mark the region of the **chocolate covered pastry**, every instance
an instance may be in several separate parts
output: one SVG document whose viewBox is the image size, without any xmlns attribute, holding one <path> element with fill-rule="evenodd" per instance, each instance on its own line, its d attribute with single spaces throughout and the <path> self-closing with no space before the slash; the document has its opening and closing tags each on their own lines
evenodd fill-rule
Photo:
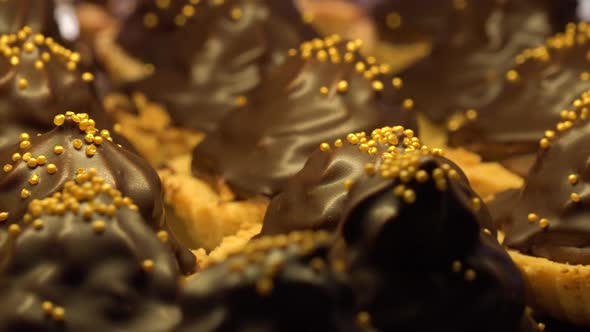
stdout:
<svg viewBox="0 0 590 332">
<path fill-rule="evenodd" d="M 15 33 L 26 26 L 36 33 L 41 33 L 59 39 L 61 35 L 57 24 L 54 17 L 55 11 L 55 6 L 54 1 L 22 0 L 4 0 L 0 2 L 0 34 L 8 34 Z"/>
<path fill-rule="evenodd" d="M 496 232 L 486 207 L 472 190 L 460 169 L 436 150 L 418 149 L 403 152 L 383 159 L 381 163 L 367 165 L 368 179 L 353 183 L 344 209 L 340 230 L 347 252 L 346 259 L 352 284 L 357 291 L 360 309 L 368 312 L 375 328 L 386 331 L 518 331 L 524 308 L 524 284 L 518 270 L 496 240 Z"/>
<path fill-rule="evenodd" d="M 4 56 L 0 58 L 0 74 L 3 78 L 0 85 L 0 148 L 14 144 L 21 132 L 26 132 L 33 136 L 39 133 L 43 133 L 53 128 L 52 118 L 65 110 L 77 112 L 88 112 L 96 122 L 97 126 L 107 129 L 113 128 L 107 117 L 96 94 L 93 82 L 95 76 L 91 73 L 80 69 L 81 55 L 64 47 L 51 38 L 38 33 L 29 27 L 25 27 L 20 30 L 15 30 L 13 34 L 7 34 L 0 36 L 0 50 Z"/>
<path fill-rule="evenodd" d="M 176 126 L 208 132 L 216 128 L 217 124 L 226 114 L 239 108 L 239 100 L 256 88 L 265 74 L 286 58 L 286 51 L 297 45 L 305 38 L 313 38 L 315 34 L 302 20 L 292 1 L 236 0 L 191 2 L 187 1 L 163 2 L 145 0 L 140 2 L 134 14 L 126 20 L 116 41 L 127 54 L 139 60 L 141 68 L 148 68 L 148 76 L 130 85 L 129 90 L 146 94 L 152 101 L 162 104 L 173 120 Z"/>
<path fill-rule="evenodd" d="M 223 262 L 213 265 L 191 280 L 185 288 L 181 298 L 184 319 L 179 332 L 242 331 L 282 331 L 324 331 L 328 332 L 371 331 L 369 324 L 364 318 L 366 313 L 356 313 L 353 292 L 347 282 L 341 266 L 330 261 L 329 254 L 332 242 L 330 234 L 323 232 L 295 232 L 290 234 L 276 237 L 265 237 L 251 242 L 239 253 L 232 255 Z"/>
<path fill-rule="evenodd" d="M 383 153 L 401 153 L 407 149 L 420 149 L 424 147 L 422 140 L 415 136 L 414 131 L 399 126 L 375 129 L 370 134 L 362 133 L 348 134 L 346 138 L 337 140 L 330 149 L 319 148 L 311 154 L 303 169 L 288 180 L 280 193 L 271 200 L 264 218 L 261 235 L 281 234 L 296 230 L 314 229 L 335 230 L 339 225 L 351 186 L 356 182 L 365 180 L 368 175 L 365 168 L 368 165 L 381 163 L 389 155 Z M 511 178 L 509 173 L 496 165 L 484 163 L 475 155 L 462 151 L 444 149 L 444 155 L 455 163 L 460 162 L 462 168 L 476 192 L 480 192 L 488 196 L 514 187 L 519 188 L 522 183 Z M 399 176 L 408 177 L 409 173 L 405 172 Z M 494 178 L 490 179 L 490 174 L 495 174 Z"/>
<path fill-rule="evenodd" d="M 166 227 L 163 207 L 161 185 L 156 172 L 140 157 L 113 143 L 109 130 L 100 130 L 95 127 L 95 121 L 83 113 L 77 114 L 69 112 L 64 115 L 56 115 L 54 119 L 54 129 L 39 136 L 26 133 L 20 133 L 20 142 L 0 150 L 0 163 L 2 170 L 0 177 L 0 215 L 2 234 L 13 225 L 22 225 L 30 220 L 23 219 L 29 203 L 49 196 L 61 190 L 67 181 L 86 177 L 80 172 L 91 167 L 109 184 L 119 189 L 125 196 L 130 197 L 149 226 L 156 231 Z M 195 260 L 192 254 L 176 242 L 170 233 L 170 246 L 177 255 L 183 272 L 190 273 L 195 271 Z"/>
<path fill-rule="evenodd" d="M 565 31 L 552 37 L 543 45 L 525 51 L 516 57 L 516 65 L 504 74 L 505 85 L 502 91 L 492 103 L 480 109 L 469 110 L 465 115 L 450 122 L 450 144 L 463 146 L 477 152 L 487 159 L 496 160 L 536 153 L 539 143 L 539 138 L 546 134 L 551 138 L 564 124 L 554 125 L 561 119 L 566 123 L 572 111 L 584 104 L 584 100 L 579 95 L 590 88 L 590 73 L 587 69 L 588 64 L 587 53 L 590 49 L 587 40 L 590 36 L 590 27 L 585 23 L 569 24 Z"/>
<path fill-rule="evenodd" d="M 0 309 L 0 331 L 12 332 L 17 331 L 140 331 L 169 332 L 181 321 L 181 311 L 177 304 L 180 274 L 174 258 L 166 247 L 169 234 L 161 228 L 156 235 L 149 225 L 150 221 L 138 212 L 138 206 L 113 186 L 94 169 L 90 169 L 85 173 L 80 173 L 76 179 L 64 182 L 63 191 L 56 191 L 46 198 L 31 201 L 23 223 L 12 223 L 0 237 Z"/>
<path fill-rule="evenodd" d="M 568 118 L 560 121 L 558 125 L 560 129 L 551 134 L 541 138 L 538 157 L 528 176 L 525 180 L 525 185 L 521 191 L 510 194 L 503 200 L 512 204 L 496 205 L 497 222 L 503 226 L 505 233 L 504 245 L 509 248 L 514 259 L 519 265 L 529 282 L 534 303 L 540 310 L 558 319 L 590 327 L 590 313 L 586 304 L 590 297 L 587 288 L 587 281 L 590 274 L 590 259 L 588 237 L 590 233 L 590 224 L 588 220 L 588 159 L 590 152 L 587 141 L 590 130 L 588 115 L 590 92 L 586 91 L 580 98 L 583 102 L 576 108 L 568 112 Z"/>
<path fill-rule="evenodd" d="M 242 229 L 240 218 L 259 224 L 269 198 L 277 194 L 288 179 L 302 168 L 310 154 L 323 142 L 332 142 L 350 132 L 359 132 L 389 124 L 400 124 L 414 129 L 415 121 L 412 100 L 398 98 L 398 91 L 403 85 L 402 80 L 389 75 L 389 66 L 376 64 L 372 58 L 365 59 L 359 53 L 360 41 L 342 41 L 337 35 L 321 40 L 317 39 L 303 44 L 298 50 L 293 49 L 289 60 L 270 75 L 242 108 L 224 119 L 217 130 L 206 137 L 193 152 L 191 175 L 187 158 L 179 160 L 183 165 L 179 168 L 173 162 L 169 172 L 161 172 L 167 195 L 167 199 L 195 236 L 208 244 L 205 248 L 210 249 L 222 240 L 211 230 L 217 228 L 221 229 L 220 235 L 231 235 Z M 208 215 L 224 208 L 210 203 L 204 205 L 211 193 L 217 193 L 219 202 L 238 204 L 256 204 L 255 215 L 247 218 L 239 215 L 239 211 L 226 221 L 215 223 L 202 215 L 206 209 Z M 195 191 L 181 183 L 194 183 Z"/>
<path fill-rule="evenodd" d="M 445 120 L 454 113 L 482 108 L 495 99 L 505 83 L 504 74 L 513 64 L 514 57 L 526 48 L 537 46 L 552 32 L 547 18 L 545 7 L 537 0 L 500 1 L 492 0 L 475 1 L 471 0 L 459 1 L 445 0 L 447 6 L 455 6 L 446 20 L 433 44 L 431 54 L 401 74 L 404 79 L 406 90 L 417 101 L 416 106 L 430 118 L 439 122 Z"/>
</svg>

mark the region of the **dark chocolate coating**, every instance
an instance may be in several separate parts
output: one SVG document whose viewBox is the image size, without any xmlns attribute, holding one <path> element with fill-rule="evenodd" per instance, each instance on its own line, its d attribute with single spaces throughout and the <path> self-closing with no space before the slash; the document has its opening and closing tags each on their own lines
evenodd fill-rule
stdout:
<svg viewBox="0 0 590 332">
<path fill-rule="evenodd" d="M 28 146 L 21 146 L 22 142 L 0 150 L 0 165 L 10 168 L 0 173 L 0 212 L 8 212 L 8 218 L 3 223 L 2 229 L 6 230 L 10 224 L 22 224 L 27 205 L 35 199 L 41 199 L 61 190 L 66 182 L 75 178 L 79 169 L 88 169 L 93 168 L 110 184 L 118 188 L 123 194 L 134 201 L 143 217 L 154 230 L 167 227 L 165 221 L 161 184 L 158 176 L 145 160 L 131 152 L 111 142 L 99 133 L 95 135 L 103 137 L 102 144 L 90 144 L 85 141 L 86 132 L 68 115 L 65 119 L 64 124 L 41 136 L 30 135 Z M 178 257 L 183 272 L 190 273 L 195 271 L 195 257 L 172 238 L 170 243 Z M 23 159 L 27 153 L 36 160 L 40 160 L 39 156 L 45 156 L 46 160 L 43 165 L 29 165 Z M 56 146 L 63 146 L 63 151 L 60 155 L 53 151 Z M 53 175 L 49 173 L 50 164 L 57 168 Z M 37 176 L 37 184 L 31 184 L 33 176 Z M 19 153 L 19 158 L 13 162 L 14 153 Z M 28 191 L 28 196 L 22 197 L 22 190 Z M 80 144 L 80 149 L 75 149 L 76 139 Z M 93 155 L 88 154 L 89 149 L 96 149 Z"/>
<path fill-rule="evenodd" d="M 587 39 L 590 35 L 589 31 L 579 29 L 574 25 L 570 25 L 566 31 L 550 38 L 546 45 L 549 58 L 547 59 L 533 57 L 512 68 L 518 75 L 518 79 L 509 82 L 503 77 L 509 74 L 501 74 L 501 79 L 507 82 L 496 98 L 487 105 L 477 109 L 477 118 L 472 121 L 466 121 L 460 125 L 458 129 L 450 132 L 450 145 L 462 146 L 474 151 L 489 160 L 497 160 L 521 154 L 535 153 L 538 147 L 538 142 L 546 130 L 555 130 L 554 126 L 560 118 L 561 111 L 569 107 L 580 94 L 590 88 L 590 77 L 583 77 L 582 73 L 587 72 L 589 63 L 586 53 L 590 50 L 590 43 L 586 42 L 561 47 L 565 41 L 583 37 Z"/>
<path fill-rule="evenodd" d="M 479 109 L 491 102 L 500 92 L 504 83 L 504 74 L 513 64 L 514 57 L 525 48 L 538 46 L 551 32 L 545 9 L 537 0 L 524 0 L 506 1 L 486 0 L 480 1 L 468 0 L 466 8 L 453 10 L 447 21 L 446 34 L 434 42 L 431 54 L 401 74 L 404 79 L 406 92 L 416 100 L 416 106 L 434 121 L 442 121 L 456 112 L 474 108 Z"/>
<path fill-rule="evenodd" d="M 342 141 L 341 147 L 332 147 L 327 151 L 323 151 L 319 148 L 311 154 L 301 171 L 287 181 L 282 191 L 271 200 L 266 212 L 261 233 L 263 235 L 285 234 L 297 230 L 322 229 L 332 231 L 336 230 L 342 218 L 350 186 L 356 182 L 365 181 L 368 177 L 364 165 L 371 164 L 379 165 L 382 161 L 382 154 L 391 148 L 395 148 L 399 152 L 403 152 L 406 146 L 411 142 L 409 137 L 403 133 L 404 129 L 400 128 L 396 134 L 398 141 L 394 143 L 373 141 L 376 149 L 375 154 L 360 150 L 361 146 L 359 136 L 356 140 L 350 135 Z M 372 138 L 378 131 L 373 131 L 370 136 L 365 134 L 366 138 Z"/>
<path fill-rule="evenodd" d="M 56 22 L 54 18 L 55 5 L 53 0 L 49 1 L 27 0 L 4 0 L 0 2 L 0 34 L 8 34 L 15 33 L 26 25 L 36 32 L 42 33 L 57 39 L 60 39 L 60 33 Z"/>
<path fill-rule="evenodd" d="M 265 237 L 251 242 L 241 254 L 231 257 L 222 263 L 207 269 L 189 282 L 182 295 L 181 304 L 184 315 L 184 320 L 179 332 L 236 332 L 241 331 L 274 332 L 324 331 L 328 332 L 365 331 L 356 325 L 353 292 L 345 281 L 344 275 L 333 268 L 329 260 L 330 236 L 324 233 L 321 240 L 317 233 L 304 232 L 280 237 Z M 300 238 L 294 242 L 292 238 Z"/>
<path fill-rule="evenodd" d="M 399 178 L 387 179 L 379 175 L 352 185 L 341 225 L 341 234 L 348 250 L 347 256 L 352 283 L 356 289 L 360 307 L 371 314 L 373 324 L 377 329 L 387 331 L 518 331 L 524 307 L 524 283 L 517 268 L 496 240 L 494 229 L 490 225 L 491 217 L 482 202 L 477 209 L 472 203 L 477 196 L 470 188 L 466 179 L 456 165 L 446 159 L 423 153 L 419 158 L 416 168 L 432 175 L 428 180 L 420 182 L 413 179 L 405 183 Z M 395 194 L 400 184 L 414 192 L 414 201 L 408 201 Z M 444 180 L 444 187 L 434 183 Z"/>
<path fill-rule="evenodd" d="M 543 257 L 562 263 L 581 264 L 590 264 L 590 253 L 589 246 L 590 224 L 588 220 L 588 205 L 590 201 L 590 148 L 587 143 L 590 130 L 590 123 L 586 120 L 578 120 L 573 127 L 558 134 L 550 143 L 549 147 L 540 151 L 536 162 L 526 180 L 524 188 L 514 196 L 515 203 L 512 208 L 499 216 L 498 223 L 504 225 L 506 236 L 504 244 L 525 254 Z M 543 229 L 541 219 L 547 219 L 548 226 Z M 529 219 L 531 213 L 535 213 L 537 218 Z M 579 202 L 577 197 L 571 198 L 574 193 L 579 196 Z"/>
<path fill-rule="evenodd" d="M 1 43 L 2 52 L 6 52 L 8 47 L 19 47 L 20 51 L 0 58 L 0 149 L 16 143 L 15 139 L 22 132 L 28 132 L 31 136 L 48 131 L 53 128 L 53 116 L 68 111 L 89 113 L 101 128 L 111 129 L 112 125 L 108 119 L 97 96 L 90 76 L 83 79 L 83 70 L 75 69 L 68 69 L 69 61 L 79 69 L 78 61 L 71 61 L 73 52 L 47 38 L 41 36 L 42 45 L 35 43 L 37 31 L 31 30 L 27 32 L 20 30 L 25 36 L 24 40 L 17 40 Z M 24 49 L 26 45 L 32 46 L 30 53 Z M 49 56 L 44 58 L 44 52 Z M 17 59 L 18 63 L 11 63 Z M 43 3 L 51 1 L 40 1 Z M 38 68 L 40 62 L 42 67 Z M 9 39 L 13 37 L 4 37 Z"/>
<path fill-rule="evenodd" d="M 193 155 L 193 173 L 199 177 L 223 178 L 240 197 L 260 195 L 273 196 L 279 192 L 287 179 L 298 172 L 302 168 L 310 154 L 323 142 L 331 143 L 350 132 L 368 131 L 385 125 L 399 125 L 415 129 L 415 116 L 413 111 L 401 107 L 402 102 L 388 75 L 377 75 L 371 79 L 367 79 L 355 69 L 355 63 L 364 61 L 357 51 L 347 53 L 356 59 L 350 62 L 344 60 L 347 42 L 340 42 L 333 47 L 339 52 L 340 63 L 333 63 L 323 48 L 313 49 L 308 60 L 299 55 L 292 56 L 286 63 L 268 76 L 243 108 L 227 116 L 220 124 L 218 130 L 210 134 L 196 148 Z M 318 60 L 319 54 L 327 55 L 326 61 Z M 384 90 L 377 91 L 374 86 L 381 83 Z M 346 91 L 340 91 L 343 81 Z"/>
<path fill-rule="evenodd" d="M 267 235 L 282 234 L 297 230 L 316 229 L 323 229 L 332 230 L 336 229 L 342 216 L 342 210 L 347 197 L 346 181 L 355 181 L 366 176 L 364 169 L 365 164 L 374 162 L 375 157 L 358 151 L 358 146 L 346 144 L 342 147 L 326 152 L 318 150 L 312 153 L 302 170 L 288 180 L 283 190 L 271 200 L 265 215 L 261 235 Z"/>
<path fill-rule="evenodd" d="M 94 213 L 91 218 L 85 219 L 82 211 L 96 204 L 113 205 L 114 199 L 107 194 L 96 192 L 96 198 L 79 200 L 79 207 L 61 214 L 47 211 L 57 204 L 66 204 L 64 191 L 61 198 L 48 201 L 49 207 L 37 217 L 43 222 L 41 228 L 36 224 L 22 225 L 20 234 L 3 239 L 0 251 L 0 331 L 12 332 L 17 331 L 71 332 L 135 331 L 170 332 L 181 321 L 181 312 L 176 302 L 180 275 L 174 257 L 159 240 L 141 215 L 127 206 L 118 207 L 113 215 Z M 104 222 L 104 229 L 100 232 L 95 231 L 95 224 L 98 220 Z M 83 192 L 87 189 L 82 184 L 71 186 Z M 45 311 L 46 302 L 50 302 L 53 310 Z M 86 183 L 96 180 L 95 176 Z M 63 308 L 63 316 L 58 312 Z"/>
<path fill-rule="evenodd" d="M 246 95 L 258 86 L 262 77 L 279 63 L 284 61 L 288 49 L 296 46 L 304 39 L 317 36 L 312 30 L 302 23 L 299 13 L 291 1 L 259 0 L 226 0 L 220 5 L 211 0 L 204 0 L 195 5 L 195 12 L 182 27 L 177 26 L 174 20 L 188 1 L 174 1 L 167 10 L 158 9 L 153 1 L 143 1 L 135 13 L 125 22 L 118 40 L 127 52 L 144 62 L 154 65 L 155 73 L 145 79 L 130 85 L 130 90 L 143 92 L 153 100 L 164 105 L 178 126 L 210 132 L 215 129 L 219 121 L 227 114 L 238 109 L 236 98 Z M 150 13 L 157 15 L 159 24 L 153 28 L 145 28 L 144 19 Z"/>
<path fill-rule="evenodd" d="M 380 38 L 388 42 L 397 43 L 412 43 L 436 39 L 445 35 L 449 26 L 447 23 L 454 10 L 452 0 L 416 0 L 412 1 L 396 0 L 376 0 L 370 7 L 370 13 L 373 18 L 378 29 Z"/>
</svg>

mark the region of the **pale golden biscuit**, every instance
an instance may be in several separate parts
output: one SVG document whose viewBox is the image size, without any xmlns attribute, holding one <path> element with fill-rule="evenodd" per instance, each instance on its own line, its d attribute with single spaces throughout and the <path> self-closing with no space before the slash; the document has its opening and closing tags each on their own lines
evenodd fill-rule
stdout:
<svg viewBox="0 0 590 332">
<path fill-rule="evenodd" d="M 529 286 L 530 298 L 537 310 L 549 313 L 555 318 L 583 326 L 590 326 L 590 266 L 584 265 L 570 265 L 556 262 L 546 259 L 525 255 L 513 250 L 507 250 L 525 277 Z"/>
<path fill-rule="evenodd" d="M 221 183 L 218 187 L 222 189 L 216 190 L 204 181 L 192 175 L 190 169 L 191 155 L 186 155 L 170 161 L 166 168 L 159 171 L 165 191 L 165 201 L 174 208 L 175 213 L 185 222 L 185 228 L 194 248 L 202 248 L 207 251 L 211 251 L 218 247 L 227 236 L 235 236 L 235 240 L 229 239 L 225 242 L 233 243 L 233 247 L 240 244 L 242 240 L 255 235 L 255 230 L 260 228 L 268 203 L 265 199 L 257 199 L 241 201 L 235 201 L 233 193 Z"/>
<path fill-rule="evenodd" d="M 477 154 L 461 148 L 453 148 L 445 147 L 447 142 L 447 137 L 443 126 L 437 125 L 426 119 L 423 115 L 418 116 L 420 131 L 420 136 L 423 142 L 429 146 L 439 146 L 444 147 L 445 156 L 456 163 L 461 167 L 468 178 L 473 188 L 484 200 L 488 201 L 492 199 L 495 194 L 511 189 L 521 188 L 524 182 L 521 176 L 512 172 L 496 162 L 483 162 L 481 157 Z"/>
<path fill-rule="evenodd" d="M 483 162 L 480 156 L 471 152 L 460 148 L 456 149 L 450 148 L 445 148 L 445 155 L 460 166 L 468 178 L 474 190 L 486 201 L 492 200 L 495 194 L 511 189 L 517 189 L 522 187 L 524 180 L 518 175 L 508 170 L 498 163 L 494 162 Z"/>
<path fill-rule="evenodd" d="M 132 101 L 125 96 L 112 94 L 104 99 L 105 107 L 118 122 L 117 132 L 129 139 L 142 156 L 148 160 L 153 166 L 157 166 L 164 162 L 176 157 L 190 153 L 195 146 L 201 141 L 204 135 L 198 131 L 176 127 L 172 124 L 169 116 L 162 105 L 149 101 L 144 95 L 135 94 Z M 133 102 L 138 114 L 131 113 L 125 110 L 125 106 Z"/>
</svg>

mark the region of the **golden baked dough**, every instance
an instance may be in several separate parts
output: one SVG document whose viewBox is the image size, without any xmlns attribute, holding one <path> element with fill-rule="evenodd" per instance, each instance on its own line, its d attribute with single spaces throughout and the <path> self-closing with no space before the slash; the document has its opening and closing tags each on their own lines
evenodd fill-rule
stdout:
<svg viewBox="0 0 590 332">
<path fill-rule="evenodd" d="M 188 237 L 192 240 L 192 248 L 201 248 L 210 251 L 218 247 L 226 237 L 235 235 L 235 239 L 246 238 L 240 231 L 246 231 L 243 234 L 252 234 L 256 226 L 259 230 L 269 201 L 261 199 L 240 201 L 235 201 L 233 195 L 227 187 L 221 190 L 215 190 L 206 182 L 192 175 L 190 169 L 191 155 L 185 155 L 169 162 L 167 168 L 159 171 L 165 193 L 165 202 L 174 208 L 176 214 L 184 221 Z M 234 242 L 230 238 L 229 242 Z"/>
<path fill-rule="evenodd" d="M 135 93 L 132 101 L 124 95 L 114 94 L 106 97 L 104 103 L 107 110 L 119 124 L 115 129 L 129 140 L 140 153 L 145 158 L 155 167 L 166 161 L 179 156 L 191 153 L 193 148 L 203 139 L 204 135 L 198 131 L 176 127 L 172 125 L 170 117 L 162 105 L 149 101 L 143 94 Z M 139 114 L 134 114 L 126 111 L 120 106 L 133 102 Z"/>
</svg>

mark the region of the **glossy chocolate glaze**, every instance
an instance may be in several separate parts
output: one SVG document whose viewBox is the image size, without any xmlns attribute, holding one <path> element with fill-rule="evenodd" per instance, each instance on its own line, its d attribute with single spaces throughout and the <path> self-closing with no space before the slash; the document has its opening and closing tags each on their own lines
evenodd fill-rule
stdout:
<svg viewBox="0 0 590 332">
<path fill-rule="evenodd" d="M 325 39 L 304 43 L 298 51 L 292 50 L 290 59 L 267 78 L 241 109 L 227 116 L 220 124 L 218 130 L 207 136 L 203 142 L 195 149 L 193 157 L 193 173 L 197 176 L 215 180 L 220 178 L 227 182 L 238 195 L 245 197 L 258 195 L 273 196 L 279 192 L 287 179 L 301 169 L 309 156 L 322 142 L 331 143 L 350 132 L 366 131 L 385 125 L 400 125 L 415 129 L 415 116 L 412 110 L 413 103 L 412 99 L 402 100 L 393 82 L 399 87 L 403 83 L 387 74 L 389 67 L 367 64 L 375 59 L 363 59 L 359 53 L 359 42 L 343 42 L 337 35 Z"/>
<path fill-rule="evenodd" d="M 507 83 L 495 100 L 483 108 L 475 110 L 470 121 L 466 116 L 456 118 L 455 123 L 450 123 L 450 145 L 464 146 L 491 160 L 497 160 L 521 154 L 535 153 L 538 147 L 538 141 L 548 129 L 555 130 L 554 126 L 563 110 L 571 107 L 580 94 L 590 88 L 590 72 L 587 67 L 590 63 L 587 58 L 587 53 L 590 49 L 590 44 L 586 41 L 590 36 L 590 28 L 583 22 L 581 25 L 570 24 L 564 32 L 556 35 L 549 39 L 544 46 L 529 50 L 516 57 L 517 64 L 503 75 Z"/>
<path fill-rule="evenodd" d="M 155 72 L 143 80 L 130 85 L 130 90 L 140 91 L 148 95 L 151 99 L 164 105 L 177 125 L 183 127 L 206 131 L 212 131 L 226 114 L 239 108 L 236 100 L 249 93 L 258 86 L 262 78 L 269 70 L 285 60 L 287 50 L 299 44 L 304 37 L 311 38 L 317 36 L 310 28 L 302 23 L 299 13 L 290 1 L 258 0 L 227 0 L 221 3 L 211 0 L 204 0 L 192 6 L 188 1 L 174 1 L 166 8 L 158 8 L 153 0 L 141 2 L 134 15 L 128 18 L 121 31 L 118 41 L 129 54 L 152 66 Z"/>
<path fill-rule="evenodd" d="M 590 149 L 587 143 L 590 126 L 587 118 L 590 93 L 586 92 L 580 97 L 585 101 L 580 108 L 572 113 L 577 115 L 577 120 L 564 120 L 560 123 L 568 123 L 567 128 L 557 131 L 551 139 L 545 137 L 536 162 L 527 178 L 523 189 L 513 195 L 514 205 L 511 209 L 498 214 L 498 223 L 503 225 L 506 235 L 504 244 L 525 254 L 548 258 L 561 263 L 582 264 L 590 264 L 590 243 L 588 239 L 590 232 L 587 205 L 590 201 L 590 188 L 588 184 L 590 177 Z"/>
<path fill-rule="evenodd" d="M 0 49 L 4 55 L 0 60 L 0 149 L 16 143 L 16 139 L 21 132 L 27 132 L 32 135 L 45 132 L 53 128 L 53 116 L 64 111 L 87 112 L 94 118 L 98 126 L 108 129 L 112 126 L 103 110 L 93 85 L 94 75 L 79 69 L 80 65 L 80 54 L 72 51 L 55 42 L 53 38 L 44 36 L 29 28 L 13 31 L 18 33 L 0 36 Z"/>
<path fill-rule="evenodd" d="M 110 186 L 102 186 L 109 181 L 95 175 L 96 171 L 88 171 L 86 179 L 67 182 L 64 190 L 30 205 L 28 211 L 35 219 L 23 224 L 12 224 L 8 233 L 4 233 L 0 250 L 0 331 L 12 332 L 17 331 L 139 331 L 170 332 L 181 320 L 181 312 L 176 303 L 180 275 L 174 258 L 162 243 L 167 234 L 161 233 L 157 237 L 132 202 L 117 202 L 123 198 L 122 193 Z M 108 211 L 98 212 L 100 206 L 104 206 Z"/>
<path fill-rule="evenodd" d="M 67 181 L 78 178 L 80 170 L 94 168 L 107 183 L 116 187 L 126 196 L 131 198 L 138 207 L 142 216 L 155 231 L 166 227 L 163 207 L 161 183 L 158 176 L 145 160 L 110 141 L 112 139 L 108 130 L 97 130 L 87 114 L 68 113 L 64 115 L 57 115 L 54 120 L 54 130 L 40 136 L 24 133 L 20 135 L 20 143 L 0 150 L 0 164 L 3 168 L 0 174 L 0 216 L 3 221 L 2 229 L 6 230 L 11 224 L 24 224 L 23 218 L 29 202 L 47 197 L 61 190 Z M 195 271 L 195 259 L 188 249 L 182 247 L 173 239 L 171 234 L 170 245 L 177 255 L 183 272 L 190 273 Z"/>
<path fill-rule="evenodd" d="M 330 332 L 361 331 L 369 331 L 357 325 L 353 294 L 340 267 L 331 263 L 329 257 L 331 237 L 328 233 L 297 232 L 288 235 L 273 237 L 265 237 L 253 241 L 240 253 L 229 258 L 224 262 L 207 269 L 189 282 L 182 295 L 181 304 L 184 315 L 184 320 L 179 332 L 245 331 L 270 332 L 326 331 Z"/>
<path fill-rule="evenodd" d="M 440 0 L 436 1 L 428 0 L 417 0 L 413 1 L 395 0 L 376 0 L 370 7 L 370 13 L 374 20 L 379 32 L 380 38 L 388 42 L 397 43 L 411 43 L 436 39 L 440 36 L 444 36 L 448 27 L 447 22 L 452 15 L 455 8 L 452 0 Z"/>
<path fill-rule="evenodd" d="M 406 91 L 417 101 L 416 106 L 432 119 L 436 121 L 442 121 L 457 111 L 465 111 L 472 108 L 479 109 L 491 102 L 500 92 L 504 83 L 503 75 L 512 66 L 514 57 L 525 48 L 537 46 L 552 32 L 544 6 L 536 0 L 521 0 L 507 1 L 485 0 L 481 1 L 465 0 L 465 6 L 454 9 L 446 22 L 447 27 L 442 31 L 447 31 L 434 42 L 431 54 L 401 74 L 405 82 Z"/>
<path fill-rule="evenodd" d="M 59 38 L 60 34 L 59 30 L 54 18 L 55 5 L 53 1 L 23 0 L 4 0 L 0 2 L 0 34 L 10 34 L 19 31 L 22 27 L 27 26 L 36 32 L 45 34 L 54 38 Z"/>
<path fill-rule="evenodd" d="M 460 169 L 448 160 L 427 150 L 404 151 L 398 158 L 386 159 L 375 175 L 352 185 L 341 223 L 341 234 L 346 246 L 351 281 L 357 291 L 360 308 L 370 313 L 373 324 L 377 329 L 387 331 L 518 331 L 524 307 L 524 283 L 517 268 L 496 240 L 496 236 L 486 207 L 472 190 Z M 383 176 L 392 169 L 399 169 L 414 174 L 403 179 L 398 176 Z"/>
<path fill-rule="evenodd" d="M 355 182 L 364 181 L 369 177 L 365 169 L 366 165 L 380 165 L 383 160 L 383 154 L 400 153 L 409 147 L 418 148 L 422 145 L 412 131 L 402 127 L 375 129 L 369 136 L 364 133 L 349 134 L 345 139 L 338 139 L 329 150 L 319 148 L 311 154 L 303 169 L 287 181 L 282 191 L 271 200 L 266 212 L 261 235 L 283 234 L 298 230 L 320 229 L 335 230 L 343 216 L 344 209 L 350 188 Z M 375 149 L 370 152 L 366 148 L 369 144 Z"/>
</svg>

